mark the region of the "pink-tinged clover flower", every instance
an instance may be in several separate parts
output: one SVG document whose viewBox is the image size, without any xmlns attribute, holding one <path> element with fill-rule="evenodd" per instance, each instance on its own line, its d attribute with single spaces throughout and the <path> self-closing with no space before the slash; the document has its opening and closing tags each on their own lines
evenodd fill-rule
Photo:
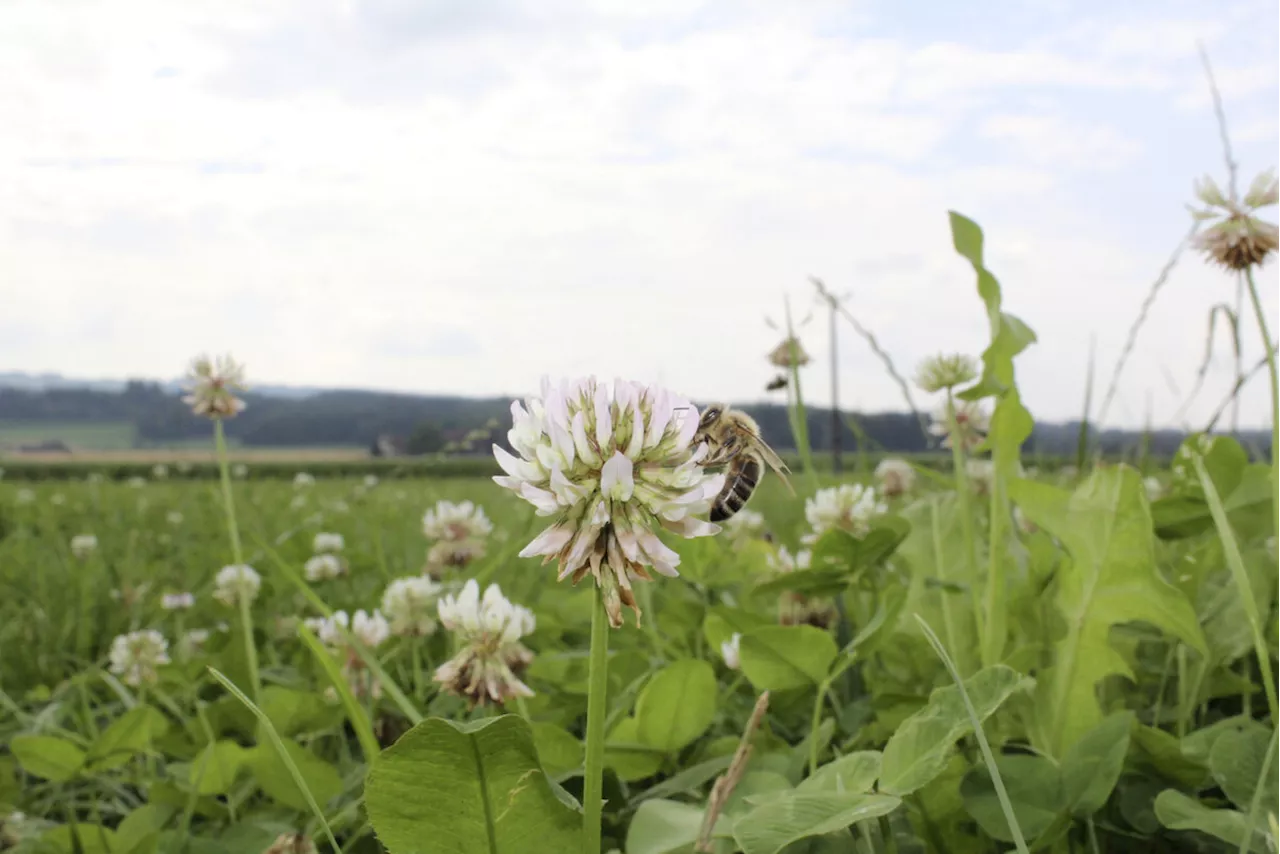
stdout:
<svg viewBox="0 0 1280 854">
<path fill-rule="evenodd" d="M 505 473 L 494 480 L 532 504 L 538 515 L 553 518 L 552 524 L 519 553 L 525 557 L 540 555 L 559 564 L 559 579 L 571 578 L 576 584 L 589 572 L 602 589 L 610 624 L 616 628 L 622 624 L 622 604 L 641 616 L 632 589 L 632 579 L 651 580 L 650 570 L 676 577 L 679 556 L 659 539 L 656 530 L 663 529 L 688 538 L 716 534 L 720 528 L 702 518 L 725 482 L 723 474 L 708 474 L 700 465 L 706 446 L 690 447 L 699 416 L 690 402 L 666 390 L 619 379 L 611 387 L 593 377 L 555 385 L 544 379 L 540 397 L 512 404 L 513 425 L 507 436 L 515 455 L 496 445 L 493 451 Z"/>
<path fill-rule="evenodd" d="M 201 356 L 193 360 L 185 380 L 188 393 L 182 400 L 193 409 L 194 414 L 214 419 L 233 417 L 245 408 L 244 401 L 235 396 L 235 392 L 245 390 L 244 367 L 228 356 L 221 356 L 211 360 L 208 356 Z"/>
</svg>

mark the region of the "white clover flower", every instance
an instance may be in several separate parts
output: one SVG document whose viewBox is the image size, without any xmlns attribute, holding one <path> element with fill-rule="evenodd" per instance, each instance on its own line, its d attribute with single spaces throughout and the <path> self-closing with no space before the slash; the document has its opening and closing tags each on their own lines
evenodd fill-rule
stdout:
<svg viewBox="0 0 1280 854">
<path fill-rule="evenodd" d="M 243 463 L 237 463 L 231 467 L 231 472 L 232 476 L 241 479 L 247 477 L 249 471 L 247 465 Z"/>
<path fill-rule="evenodd" d="M 768 564 L 773 571 L 783 573 L 810 568 L 812 555 L 811 550 L 801 550 L 794 555 L 784 546 L 779 546 L 773 554 L 769 555 Z"/>
<path fill-rule="evenodd" d="M 1159 479 L 1153 476 L 1148 476 L 1143 482 L 1145 491 L 1149 501 L 1155 501 L 1162 497 L 1164 493 L 1164 488 Z"/>
<path fill-rule="evenodd" d="M 497 584 L 489 585 L 481 599 L 478 582 L 471 578 L 457 596 L 449 595 L 439 599 L 438 612 L 441 623 L 457 637 L 458 653 L 435 671 L 434 677 L 448 692 L 468 698 L 473 706 L 492 702 L 500 704 L 515 696 L 531 697 L 534 693 L 518 677 L 534 656 L 519 640 L 534 630 L 536 622 L 532 612 L 507 600 Z"/>
<path fill-rule="evenodd" d="M 763 514 L 749 509 L 742 509 L 724 521 L 722 525 L 726 535 L 733 544 L 738 545 L 748 540 L 763 537 L 765 533 L 765 522 Z"/>
<path fill-rule="evenodd" d="M 483 539 L 492 531 L 493 527 L 483 508 L 470 501 L 464 501 L 458 504 L 443 500 L 436 502 L 435 507 L 424 514 L 423 521 L 423 532 L 428 539 L 452 542 Z"/>
<path fill-rule="evenodd" d="M 195 603 L 195 597 L 193 593 L 189 592 L 180 592 L 176 593 L 166 593 L 162 595 L 161 602 L 162 609 L 167 610 L 184 610 L 193 607 Z"/>
<path fill-rule="evenodd" d="M 897 458 L 886 458 L 877 465 L 874 475 L 878 482 L 882 494 L 887 497 L 893 497 L 903 495 L 911 491 L 914 485 L 916 473 L 913 467 L 907 461 Z"/>
<path fill-rule="evenodd" d="M 987 459 L 967 459 L 965 465 L 966 475 L 971 485 L 978 494 L 983 495 L 989 494 L 994 483 L 995 473 L 993 461 Z"/>
<path fill-rule="evenodd" d="M 261 585 L 260 575 L 249 565 L 230 565 L 220 569 L 215 578 L 214 598 L 225 605 L 237 605 L 243 596 L 250 604 L 257 598 Z"/>
<path fill-rule="evenodd" d="M 1280 198 L 1280 187 L 1274 169 L 1257 175 L 1243 200 L 1224 194 L 1211 178 L 1206 177 L 1195 184 L 1195 194 L 1206 207 L 1192 210 L 1193 217 L 1200 221 L 1212 221 L 1211 225 L 1195 237 L 1194 246 L 1211 260 L 1232 271 L 1242 271 L 1262 264 L 1266 258 L 1280 247 L 1280 231 L 1275 224 L 1259 219 L 1256 214 L 1260 208 L 1276 205 Z"/>
<path fill-rule="evenodd" d="M 175 526 L 180 525 L 184 519 L 183 513 L 176 511 L 171 511 L 166 514 L 166 521 L 171 525 Z"/>
<path fill-rule="evenodd" d="M 210 631 L 207 629 L 197 628 L 186 631 L 179 641 L 178 647 L 180 655 L 185 658 L 189 657 L 199 651 L 207 641 L 210 636 Z"/>
<path fill-rule="evenodd" d="M 341 552 L 344 548 L 345 543 L 343 535 L 339 533 L 321 532 L 315 535 L 313 542 L 313 551 L 317 553 L 322 553 L 329 552 L 334 553 Z"/>
<path fill-rule="evenodd" d="M 378 475 L 368 474 L 363 477 L 363 486 L 367 489 L 372 489 L 378 485 L 379 481 Z"/>
<path fill-rule="evenodd" d="M 344 566 L 340 558 L 333 554 L 326 553 L 313 556 L 304 564 L 304 576 L 309 581 L 316 581 L 332 579 L 342 575 L 344 571 Z"/>
<path fill-rule="evenodd" d="M 989 417 L 979 401 L 955 401 L 954 415 L 962 449 L 971 450 L 982 444 L 989 429 Z M 948 401 L 943 401 L 933 415 L 928 429 L 932 435 L 943 437 L 942 443 L 943 447 L 951 447 L 953 438 L 949 426 L 952 403 Z"/>
<path fill-rule="evenodd" d="M 153 630 L 142 630 L 114 637 L 109 654 L 111 672 L 122 677 L 122 681 L 131 686 L 154 683 L 158 679 L 157 668 L 170 662 L 167 652 L 168 643 L 160 632 Z"/>
<path fill-rule="evenodd" d="M 315 478 L 308 472 L 301 472 L 296 473 L 293 482 L 294 489 L 308 488 L 314 486 L 315 482 Z"/>
<path fill-rule="evenodd" d="M 307 504 L 307 499 L 305 495 L 300 494 L 293 497 L 290 503 L 290 509 L 297 510 L 305 508 Z"/>
<path fill-rule="evenodd" d="M 375 610 L 370 613 L 363 610 L 357 610 L 352 619 L 352 634 L 365 646 L 371 649 L 378 647 L 389 638 L 391 633 L 389 623 L 380 611 Z"/>
<path fill-rule="evenodd" d="M 73 555 L 77 558 L 82 559 L 86 558 L 96 550 L 98 546 L 98 541 L 95 535 L 89 534 L 83 534 L 72 537 L 70 544 L 70 549 Z"/>
<path fill-rule="evenodd" d="M 50 503 L 55 506 L 64 506 L 66 503 L 66 496 L 62 493 L 54 493 L 50 498 Z"/>
<path fill-rule="evenodd" d="M 132 488 L 136 489 L 140 489 L 146 486 L 147 482 L 145 479 L 140 476 L 132 476 L 127 481 L 127 485 Z"/>
<path fill-rule="evenodd" d="M 482 540 L 463 540 L 459 541 L 441 540 L 433 545 L 427 552 L 424 572 L 435 578 L 439 578 L 447 567 L 462 568 L 485 555 L 486 547 Z"/>
<path fill-rule="evenodd" d="M 732 670 L 738 670 L 740 667 L 740 646 L 741 634 L 735 632 L 728 641 L 722 642 L 720 647 L 722 656 L 727 667 Z"/>
<path fill-rule="evenodd" d="M 345 639 L 342 630 L 350 628 L 350 618 L 345 610 L 337 610 L 331 616 L 306 618 L 302 621 L 326 647 L 336 650 L 345 645 Z"/>
<path fill-rule="evenodd" d="M 924 391 L 931 393 L 966 384 L 977 377 L 977 363 L 970 357 L 963 354 L 941 354 L 924 359 L 918 367 L 915 378 L 916 385 Z"/>
<path fill-rule="evenodd" d="M 870 523 L 873 518 L 888 511 L 887 505 L 879 499 L 874 488 L 861 484 L 842 484 L 837 487 L 820 490 L 805 503 L 805 517 L 814 531 L 801 541 L 808 543 L 815 542 L 822 534 L 833 528 L 839 528 L 858 537 L 864 536 L 870 529 Z"/>
<path fill-rule="evenodd" d="M 169 473 L 167 466 L 163 464 L 155 464 L 152 469 L 152 477 L 157 480 L 166 479 Z"/>
<path fill-rule="evenodd" d="M 424 636 L 432 634 L 436 628 L 435 617 L 438 599 L 441 589 L 440 585 L 429 578 L 418 576 L 395 579 L 386 588 L 382 601 L 382 611 L 389 617 L 391 633 L 400 636 Z"/>
<path fill-rule="evenodd" d="M 191 406 L 194 414 L 215 419 L 233 417 L 245 409 L 245 402 L 235 396 L 235 392 L 245 390 L 244 368 L 232 360 L 230 356 L 221 356 L 212 360 L 206 356 L 201 356 L 193 360 L 186 378 L 187 395 L 183 397 L 183 402 Z"/>
<path fill-rule="evenodd" d="M 524 557 L 539 555 L 559 563 L 559 579 L 570 578 L 576 583 L 589 573 L 601 587 L 611 626 L 622 625 L 621 606 L 628 605 L 641 618 L 632 590 L 632 578 L 650 579 L 649 569 L 675 577 L 680 556 L 660 540 L 654 531 L 660 527 L 689 538 L 717 534 L 719 527 L 700 518 L 724 484 L 724 474 L 707 474 L 699 465 L 707 446 L 689 446 L 698 424 L 698 413 L 688 401 L 663 389 L 617 379 L 611 388 L 593 378 L 553 386 L 544 379 L 541 398 L 512 403 L 513 426 L 507 437 L 518 457 L 495 445 L 493 451 L 506 475 L 494 479 L 535 506 L 537 515 L 553 517 L 553 523 L 519 553 Z"/>
<path fill-rule="evenodd" d="M 15 494 L 15 499 L 18 504 L 29 504 L 35 501 L 35 494 L 31 489 L 25 488 L 19 488 Z"/>
</svg>

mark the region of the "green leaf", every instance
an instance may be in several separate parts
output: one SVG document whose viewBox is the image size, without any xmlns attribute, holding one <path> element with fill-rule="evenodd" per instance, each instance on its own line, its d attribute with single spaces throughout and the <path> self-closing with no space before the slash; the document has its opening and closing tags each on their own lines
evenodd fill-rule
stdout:
<svg viewBox="0 0 1280 854">
<path fill-rule="evenodd" d="M 972 729 L 969 715 L 957 686 L 949 685 L 933 691 L 926 706 L 905 720 L 889 740 L 883 752 L 880 776 L 880 791 L 904 797 L 930 782 L 945 769 L 950 750 L 956 741 Z M 964 685 L 980 721 L 984 720 L 1017 691 L 1024 689 L 1033 683 L 1015 671 L 1001 664 L 983 669 L 966 680 Z"/>
<path fill-rule="evenodd" d="M 984 367 L 982 376 L 977 384 L 958 395 L 964 399 L 976 399 L 1004 393 L 1014 385 L 1013 359 L 1037 339 L 1034 332 L 1015 316 L 1002 312 L 1002 295 L 1000 286 L 994 276 L 985 266 L 983 255 L 983 236 L 981 228 L 973 221 L 953 211 L 949 215 L 954 247 L 959 254 L 970 262 L 977 276 L 978 293 L 987 311 L 990 333 L 990 344 L 982 355 Z"/>
<path fill-rule="evenodd" d="M 768 581 L 755 587 L 753 592 L 762 595 L 773 595 L 787 590 L 813 596 L 830 596 L 840 593 L 865 570 L 879 564 L 892 555 L 910 533 L 911 525 L 903 516 L 885 515 L 873 520 L 867 533 L 860 538 L 840 529 L 832 529 L 824 533 L 814 545 L 809 569 L 782 573 Z"/>
<path fill-rule="evenodd" d="M 262 744 L 248 751 L 245 759 L 261 789 L 276 802 L 297 810 L 306 811 L 309 807 L 305 794 L 300 790 L 278 751 L 268 744 Z M 341 776 L 333 766 L 297 743 L 286 739 L 282 744 L 290 759 L 301 774 L 317 803 L 322 806 L 342 792 Z"/>
<path fill-rule="evenodd" d="M 1264 854 L 1267 850 L 1265 836 L 1259 827 L 1250 832 L 1245 814 L 1235 810 L 1225 809 L 1210 809 L 1195 799 L 1175 790 L 1162 791 L 1155 801 L 1155 813 L 1162 825 L 1173 830 L 1192 830 L 1199 831 L 1238 847 L 1246 838 L 1249 842 L 1249 851 Z"/>
<path fill-rule="evenodd" d="M 75 827 L 75 833 L 79 840 L 80 848 L 75 847 L 71 825 L 61 825 L 52 828 L 40 836 L 40 841 L 68 853 L 77 851 L 81 854 L 116 854 L 119 850 L 115 831 L 109 828 L 79 822 Z"/>
<path fill-rule="evenodd" d="M 250 752 L 238 744 L 228 740 L 221 740 L 208 745 L 191 761 L 188 779 L 189 784 L 201 795 L 224 794 L 229 791 L 242 766 L 249 758 Z"/>
<path fill-rule="evenodd" d="M 18 735 L 9 742 L 9 749 L 27 773 L 55 782 L 64 782 L 74 777 L 86 763 L 86 753 L 72 742 L 56 736 L 30 735 Z"/>
<path fill-rule="evenodd" d="M 1269 750 L 1274 750 L 1272 743 L 1272 730 L 1262 725 L 1254 725 L 1244 729 L 1227 731 L 1214 742 L 1209 758 L 1209 767 L 1214 780 L 1232 802 L 1245 811 L 1249 809 Z M 1265 805 L 1275 805 L 1280 797 L 1277 788 L 1276 762 L 1272 756 L 1270 772 L 1266 776 L 1261 802 Z"/>
<path fill-rule="evenodd" d="M 1126 466 L 1096 470 L 1073 494 L 1042 483 L 1022 480 L 1009 483 L 1010 495 L 1030 520 L 1059 540 L 1069 555 L 1060 568 L 1054 603 L 1066 622 L 1067 633 L 1055 646 L 1055 665 L 1038 679 L 1038 715 L 1048 736 L 1047 752 L 1058 757 L 1103 718 L 1096 695 L 1096 683 L 1112 673 L 1134 678 L 1126 661 L 1108 642 L 1112 625 L 1143 621 L 1169 632 L 1205 655 L 1208 651 L 1193 607 L 1182 593 L 1163 579 L 1156 570 L 1151 522 L 1140 474 Z"/>
<path fill-rule="evenodd" d="M 775 854 L 790 844 L 802 839 L 839 831 L 855 823 L 886 815 L 898 807 L 900 799 L 883 795 L 852 793 L 843 794 L 790 792 L 747 813 L 734 824 L 733 835 L 745 854 Z"/>
<path fill-rule="evenodd" d="M 1162 730 L 1140 724 L 1134 728 L 1131 735 L 1137 758 L 1165 777 L 1189 787 L 1198 786 L 1208 775 L 1206 758 L 1203 762 L 1186 755 L 1177 737 Z"/>
<path fill-rule="evenodd" d="M 375 760 L 365 784 L 365 804 L 376 833 L 391 854 L 482 854 L 519 852 L 560 854 L 580 848 L 581 814 L 558 799 L 539 763 L 529 725 L 519 716 L 505 715 L 463 725 L 433 717 L 415 726 Z"/>
<path fill-rule="evenodd" d="M 341 720 L 341 710 L 323 701 L 318 693 L 294 690 L 271 684 L 262 690 L 260 707 L 280 735 L 286 736 L 328 728 Z"/>
<path fill-rule="evenodd" d="M 824 792 L 864 793 L 871 790 L 880 772 L 882 754 L 877 751 L 858 751 L 840 757 L 818 768 L 815 773 L 801 782 L 797 787 L 798 792 Z"/>
<path fill-rule="evenodd" d="M 669 778 L 632 797 L 633 802 L 665 797 L 683 793 L 702 786 L 726 770 L 732 762 L 733 754 L 727 753 L 704 761 L 683 770 Z"/>
<path fill-rule="evenodd" d="M 1076 817 L 1085 818 L 1096 812 L 1106 803 L 1122 772 L 1135 717 L 1131 711 L 1121 711 L 1108 716 L 1086 733 L 1064 753 L 1061 769 L 1066 808 Z"/>
<path fill-rule="evenodd" d="M 654 799 L 642 803 L 635 813 L 627 832 L 625 847 L 626 854 L 671 854 L 689 852 L 696 841 L 703 821 L 704 811 L 702 807 L 669 800 Z M 728 835 L 726 819 L 722 816 L 717 822 L 717 836 Z"/>
<path fill-rule="evenodd" d="M 700 736 L 710 725 L 716 713 L 717 685 L 714 670 L 708 662 L 694 659 L 677 660 L 664 668 L 649 680 L 639 696 L 636 707 L 637 735 L 641 743 L 669 752 L 682 748 Z"/>
<path fill-rule="evenodd" d="M 629 782 L 649 777 L 656 773 L 661 766 L 664 752 L 640 742 L 638 735 L 638 721 L 636 717 L 631 716 L 622 719 L 606 737 L 605 762 L 606 766 L 614 769 L 620 779 Z"/>
<path fill-rule="evenodd" d="M 129 710 L 114 721 L 100 734 L 88 751 L 87 762 L 91 771 L 102 771 L 123 766 L 136 755 L 145 751 L 150 747 L 153 739 L 161 737 L 169 728 L 169 723 L 161 712 L 147 705 L 139 705 Z"/>
<path fill-rule="evenodd" d="M 541 766 L 551 778 L 559 779 L 576 770 L 581 770 L 584 760 L 584 746 L 581 740 L 559 726 L 545 722 L 532 723 L 532 734 Z"/>
<path fill-rule="evenodd" d="M 717 605 L 708 612 L 703 625 L 703 634 L 711 650 L 718 650 L 723 642 L 730 640 L 734 633 L 741 633 L 765 626 L 777 625 L 774 620 L 752 614 L 740 608 L 729 608 Z"/>
<path fill-rule="evenodd" d="M 822 681 L 838 652 L 835 642 L 828 632 L 814 627 L 813 626 L 770 626 L 751 630 L 743 634 L 740 641 L 740 668 L 757 691 L 807 687 Z"/>
<path fill-rule="evenodd" d="M 141 854 L 141 852 L 155 850 L 157 841 L 162 830 L 176 812 L 175 808 L 151 803 L 147 803 L 127 815 L 118 826 L 116 836 L 116 854 Z"/>
<path fill-rule="evenodd" d="M 1016 754 L 997 756 L 996 765 L 1003 782 L 1019 828 L 1027 839 L 1032 839 L 1049 829 L 1064 809 L 1063 786 L 1058 766 L 1050 759 L 1039 755 Z M 988 835 L 1002 842 L 1013 842 L 1014 838 L 1001 805 L 988 769 L 985 765 L 978 765 L 967 774 L 961 783 L 961 793 L 966 810 Z"/>
<path fill-rule="evenodd" d="M 374 734 L 365 708 L 356 699 L 337 661 L 306 625 L 300 622 L 297 629 L 299 635 L 327 676 L 332 686 L 337 693 L 349 721 L 355 733 L 366 761 L 370 761 L 380 753 L 380 746 Z"/>
</svg>

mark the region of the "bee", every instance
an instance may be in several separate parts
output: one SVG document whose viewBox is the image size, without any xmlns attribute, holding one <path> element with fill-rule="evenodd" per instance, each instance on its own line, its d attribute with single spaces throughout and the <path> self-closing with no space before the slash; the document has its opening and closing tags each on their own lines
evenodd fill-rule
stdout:
<svg viewBox="0 0 1280 854">
<path fill-rule="evenodd" d="M 796 495 L 786 475 L 788 469 L 781 459 L 761 438 L 759 426 L 751 417 L 724 404 L 708 406 L 702 413 L 692 443 L 706 442 L 709 451 L 702 463 L 703 468 L 727 467 L 725 485 L 713 503 L 709 517 L 712 522 L 723 521 L 738 512 L 749 500 L 758 483 L 766 464 L 776 472 L 791 493 Z"/>
<path fill-rule="evenodd" d="M 769 382 L 766 386 L 766 391 L 772 392 L 781 389 L 786 388 L 788 384 L 788 377 L 784 374 L 780 373 L 771 380 Z"/>
</svg>

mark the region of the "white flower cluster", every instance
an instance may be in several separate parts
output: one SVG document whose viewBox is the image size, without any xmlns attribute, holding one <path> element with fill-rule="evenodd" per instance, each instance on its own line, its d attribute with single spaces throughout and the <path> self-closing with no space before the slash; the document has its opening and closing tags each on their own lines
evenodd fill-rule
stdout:
<svg viewBox="0 0 1280 854">
<path fill-rule="evenodd" d="M 166 593 L 161 596 L 161 607 L 165 610 L 185 610 L 194 606 L 195 602 L 195 597 L 193 593 L 189 592 L 180 592 L 176 593 Z"/>
<path fill-rule="evenodd" d="M 802 540 L 807 543 L 815 542 L 822 534 L 831 529 L 838 528 L 859 537 L 867 534 L 872 519 L 887 512 L 887 506 L 879 499 L 874 488 L 861 484 L 842 484 L 837 487 L 820 490 L 810 499 L 806 501 L 805 514 L 813 532 Z"/>
<path fill-rule="evenodd" d="M 90 555 L 98 548 L 98 542 L 97 537 L 89 533 L 73 536 L 70 542 L 70 549 L 74 557 L 81 559 L 87 558 Z"/>
<path fill-rule="evenodd" d="M 188 393 L 182 400 L 192 408 L 194 414 L 214 419 L 233 417 L 245 409 L 245 402 L 235 396 L 235 392 L 244 390 L 244 368 L 228 356 L 222 356 L 212 360 L 206 356 L 201 356 L 193 361 L 186 378 Z"/>
<path fill-rule="evenodd" d="M 758 512 L 743 508 L 722 523 L 725 535 L 733 545 L 737 546 L 747 541 L 764 537 L 766 530 L 764 516 Z"/>
<path fill-rule="evenodd" d="M 132 686 L 154 683 L 158 679 L 157 668 L 170 662 L 167 641 L 160 632 L 153 630 L 142 630 L 114 637 L 109 654 L 109 668 L 112 673 L 120 676 L 125 683 Z"/>
<path fill-rule="evenodd" d="M 507 600 L 497 584 L 490 585 L 481 598 L 478 582 L 471 578 L 457 596 L 449 595 L 439 600 L 438 613 L 441 623 L 456 636 L 458 653 L 435 671 L 434 678 L 452 693 L 468 698 L 474 706 L 489 702 L 502 703 L 513 696 L 532 696 L 533 692 L 519 679 L 519 674 L 532 660 L 533 654 L 519 642 L 535 629 L 536 623 L 532 612 Z"/>
<path fill-rule="evenodd" d="M 314 486 L 315 482 L 315 478 L 307 472 L 297 472 L 292 483 L 295 489 L 302 489 Z"/>
<path fill-rule="evenodd" d="M 308 559 L 304 565 L 304 575 L 307 580 L 313 582 L 335 578 L 343 574 L 345 566 L 341 558 L 334 554 L 325 553 L 316 555 Z"/>
<path fill-rule="evenodd" d="M 602 588 L 611 626 L 622 625 L 621 606 L 626 604 L 641 616 L 632 591 L 632 578 L 650 579 L 649 569 L 668 576 L 677 575 L 678 554 L 661 542 L 655 532 L 659 527 L 688 538 L 718 533 L 719 527 L 700 518 L 723 486 L 724 474 L 707 474 L 699 464 L 708 449 L 690 445 L 698 423 L 698 414 L 689 401 L 660 388 L 617 379 L 611 388 L 594 377 L 553 386 L 544 379 L 541 397 L 512 404 L 513 426 L 507 436 L 516 456 L 495 445 L 494 454 L 506 474 L 494 480 L 535 506 L 538 515 L 552 517 L 554 522 L 519 553 L 522 557 L 539 556 L 559 562 L 559 579 L 570 578 L 576 583 L 589 573 Z"/>
<path fill-rule="evenodd" d="M 483 509 L 469 500 L 456 504 L 441 499 L 423 515 L 423 530 L 425 538 L 435 541 L 428 551 L 426 561 L 426 573 L 438 577 L 446 567 L 461 568 L 485 555 L 485 541 L 494 528 Z"/>
<path fill-rule="evenodd" d="M 247 565 L 229 565 L 221 569 L 216 575 L 213 596 L 217 601 L 230 606 L 238 605 L 242 597 L 251 603 L 257 598 L 261 585 L 261 578 L 253 568 Z"/>
<path fill-rule="evenodd" d="M 904 495 L 910 492 L 914 486 L 916 474 L 914 469 L 907 461 L 897 458 L 886 458 L 879 463 L 874 471 L 874 475 L 878 482 L 881 493 L 887 497 L 892 497 Z"/>
<path fill-rule="evenodd" d="M 343 551 L 345 543 L 343 535 L 339 533 L 327 532 L 318 532 L 313 539 L 313 551 L 317 553 L 338 553 Z"/>
<path fill-rule="evenodd" d="M 962 449 L 970 451 L 981 445 L 985 440 L 989 427 L 989 417 L 980 402 L 961 400 L 955 402 L 944 400 L 932 416 L 928 431 L 935 436 L 942 437 L 942 446 L 951 448 L 954 438 L 958 437 Z M 953 437 L 950 426 L 950 421 L 953 416 L 956 423 L 955 437 Z"/>
<path fill-rule="evenodd" d="M 435 613 L 441 586 L 430 578 L 418 576 L 395 579 L 386 588 L 382 601 L 382 611 L 389 617 L 391 633 L 400 636 L 424 636 L 432 634 L 436 629 Z"/>
<path fill-rule="evenodd" d="M 375 610 L 371 613 L 361 609 L 351 616 L 344 610 L 335 611 L 331 617 L 308 618 L 304 622 L 324 645 L 334 650 L 342 650 L 346 645 L 343 630 L 349 631 L 361 644 L 370 649 L 376 648 L 388 639 L 391 633 L 389 624 L 381 612 Z"/>
</svg>

